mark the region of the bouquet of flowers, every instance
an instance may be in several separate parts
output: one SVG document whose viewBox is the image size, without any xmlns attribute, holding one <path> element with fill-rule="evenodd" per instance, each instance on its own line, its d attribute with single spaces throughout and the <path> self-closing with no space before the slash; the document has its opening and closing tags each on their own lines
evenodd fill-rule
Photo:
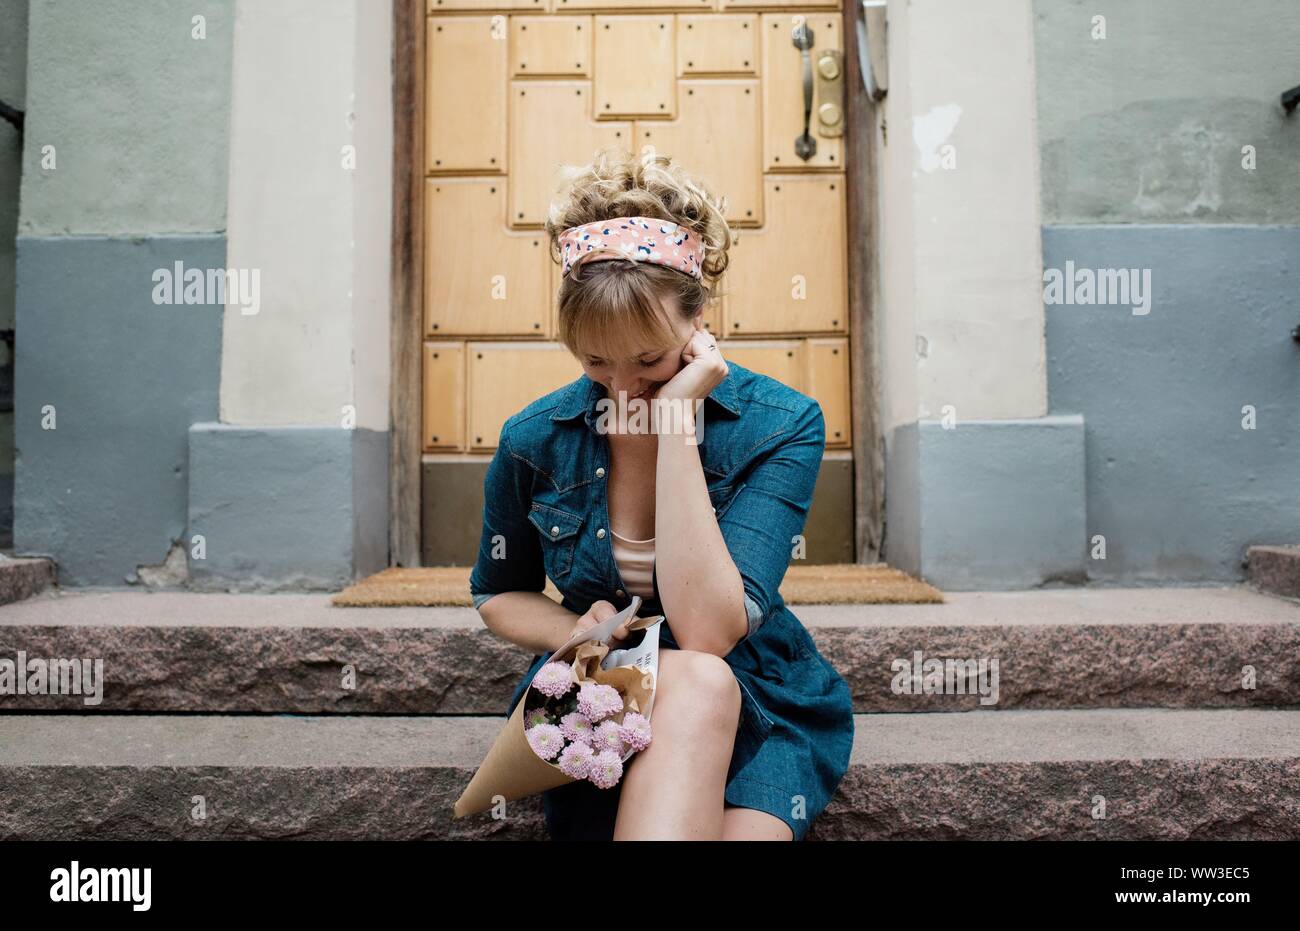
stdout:
<svg viewBox="0 0 1300 931">
<path fill-rule="evenodd" d="M 631 605 L 618 614 L 573 636 L 540 668 L 453 810 L 457 818 L 491 808 L 494 798 L 517 799 L 585 778 L 601 788 L 610 788 L 621 780 L 625 763 L 636 752 L 650 745 L 650 723 L 657 673 L 660 617 L 633 619 L 642 599 L 635 596 Z M 614 631 L 626 622 L 630 646 L 611 651 L 608 642 Z M 632 634 L 645 631 L 639 640 Z"/>
</svg>

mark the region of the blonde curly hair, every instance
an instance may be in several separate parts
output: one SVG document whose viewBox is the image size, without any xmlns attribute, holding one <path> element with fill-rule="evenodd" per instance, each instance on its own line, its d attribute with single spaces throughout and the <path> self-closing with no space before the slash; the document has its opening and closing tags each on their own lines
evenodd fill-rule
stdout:
<svg viewBox="0 0 1300 931">
<path fill-rule="evenodd" d="M 557 296 L 560 340 L 575 356 L 592 355 L 610 358 L 632 346 L 633 353 L 671 349 L 680 341 L 669 327 L 662 302 L 674 297 L 681 319 L 691 321 L 721 294 L 720 280 L 726 269 L 733 236 L 725 217 L 727 198 L 714 196 L 707 187 L 666 156 L 651 152 L 639 157 L 618 146 L 599 150 L 589 165 L 563 167 L 561 188 L 549 208 L 546 228 L 552 260 L 561 263 L 560 233 L 571 227 L 621 217 L 642 216 L 671 221 L 697 235 L 704 247 L 700 279 L 665 266 L 628 259 L 579 264 L 563 278 Z"/>
</svg>

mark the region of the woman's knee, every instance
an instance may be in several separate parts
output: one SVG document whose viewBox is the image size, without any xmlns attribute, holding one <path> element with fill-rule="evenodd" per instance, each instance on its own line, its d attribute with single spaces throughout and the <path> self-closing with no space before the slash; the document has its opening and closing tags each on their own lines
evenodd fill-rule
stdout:
<svg viewBox="0 0 1300 931">
<path fill-rule="evenodd" d="M 666 669 L 665 682 L 671 682 L 665 694 L 674 694 L 684 699 L 684 703 L 697 710 L 715 713 L 730 726 L 734 726 L 738 719 L 741 706 L 741 690 L 734 673 L 725 660 L 712 653 L 687 650 L 668 650 L 660 653 L 661 667 L 667 657 L 672 657 Z"/>
</svg>

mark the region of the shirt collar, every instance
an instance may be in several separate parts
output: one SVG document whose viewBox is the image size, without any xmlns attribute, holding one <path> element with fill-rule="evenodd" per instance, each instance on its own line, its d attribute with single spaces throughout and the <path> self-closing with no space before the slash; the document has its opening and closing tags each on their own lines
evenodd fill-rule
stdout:
<svg viewBox="0 0 1300 931">
<path fill-rule="evenodd" d="M 592 420 L 596 415 L 596 404 L 605 394 L 600 384 L 590 380 L 584 372 L 580 377 L 570 384 L 560 398 L 550 418 L 554 421 L 568 420 L 590 413 Z M 708 394 L 708 400 L 731 415 L 737 417 L 741 415 L 740 401 L 736 389 L 736 377 L 730 373 Z"/>
</svg>

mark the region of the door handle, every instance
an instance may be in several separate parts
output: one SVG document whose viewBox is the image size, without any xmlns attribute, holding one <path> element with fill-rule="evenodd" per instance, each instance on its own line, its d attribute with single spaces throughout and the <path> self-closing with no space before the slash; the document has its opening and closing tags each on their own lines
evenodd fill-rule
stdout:
<svg viewBox="0 0 1300 931">
<path fill-rule="evenodd" d="M 803 133 L 795 139 L 795 152 L 798 157 L 806 161 L 815 155 L 817 148 L 816 141 L 809 133 L 813 105 L 814 83 L 811 50 L 814 43 L 813 31 L 802 17 L 792 30 L 792 40 L 795 47 L 800 50 L 802 63 L 802 76 L 804 107 L 804 120 Z"/>
</svg>

